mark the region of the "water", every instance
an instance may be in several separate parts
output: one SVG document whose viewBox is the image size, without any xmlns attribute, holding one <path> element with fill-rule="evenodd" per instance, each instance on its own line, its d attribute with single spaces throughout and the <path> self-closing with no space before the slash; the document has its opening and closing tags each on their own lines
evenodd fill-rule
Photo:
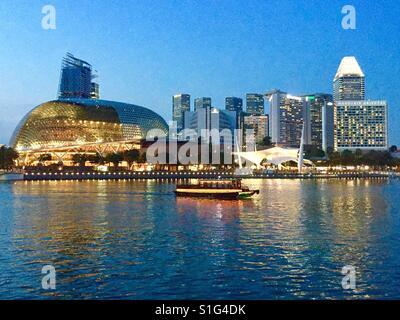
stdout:
<svg viewBox="0 0 400 320">
<path fill-rule="evenodd" d="M 400 181 L 352 181 L 246 180 L 247 185 L 261 189 L 261 194 L 253 200 L 235 201 L 176 199 L 173 193 L 174 184 L 166 182 L 146 181 L 29 182 L 0 183 L 0 299 L 261 299 L 297 299 L 400 298 L 400 215 L 398 203 L 400 188 Z M 57 270 L 57 288 L 52 292 L 41 288 L 41 268 L 50 263 Z M 341 269 L 347 264 L 356 267 L 357 290 L 343 290 Z"/>
</svg>

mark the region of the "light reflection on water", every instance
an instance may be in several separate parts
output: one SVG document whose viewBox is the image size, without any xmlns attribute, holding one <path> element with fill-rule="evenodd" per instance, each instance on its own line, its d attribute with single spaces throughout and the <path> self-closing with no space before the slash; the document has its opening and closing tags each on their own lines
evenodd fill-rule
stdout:
<svg viewBox="0 0 400 320">
<path fill-rule="evenodd" d="M 260 189 L 261 194 L 252 200 L 231 201 L 181 198 L 174 198 L 173 183 L 144 180 L 145 181 L 32 182 L 0 183 L 0 298 L 10 299 L 14 298 L 131 299 L 219 299 L 374 298 L 400 298 L 399 210 L 396 204 L 400 188 L 399 182 L 353 180 L 349 181 L 247 180 L 249 186 Z M 47 292 L 41 289 L 41 267 L 46 264 L 53 264 L 57 271 L 57 291 Z M 357 291 L 344 291 L 341 286 L 341 267 L 351 264 L 357 268 Z"/>
</svg>

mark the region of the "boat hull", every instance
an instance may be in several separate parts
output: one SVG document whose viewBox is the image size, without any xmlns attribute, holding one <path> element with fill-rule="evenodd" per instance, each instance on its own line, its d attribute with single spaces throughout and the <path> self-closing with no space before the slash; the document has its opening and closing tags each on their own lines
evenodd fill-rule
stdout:
<svg viewBox="0 0 400 320">
<path fill-rule="evenodd" d="M 209 198 L 222 199 L 234 200 L 235 199 L 244 199 L 252 197 L 258 191 L 241 191 L 241 190 L 225 192 L 216 192 L 216 190 L 212 190 L 213 192 L 209 191 L 205 191 L 193 190 L 187 189 L 189 190 L 176 190 L 175 192 L 176 196 L 183 197 Z"/>
</svg>

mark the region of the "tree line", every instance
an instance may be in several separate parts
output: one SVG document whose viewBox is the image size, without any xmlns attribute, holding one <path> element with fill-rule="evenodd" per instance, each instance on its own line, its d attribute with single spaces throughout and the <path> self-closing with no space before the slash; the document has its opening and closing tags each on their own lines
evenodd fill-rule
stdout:
<svg viewBox="0 0 400 320">
<path fill-rule="evenodd" d="M 94 154 L 96 155 L 82 154 L 74 154 L 72 158 L 73 163 L 77 164 L 81 166 L 85 166 L 86 162 L 90 162 L 91 164 L 98 165 L 112 164 L 117 168 L 122 161 L 126 161 L 130 169 L 134 163 L 146 163 L 146 155 L 138 150 L 133 149 L 122 152 L 106 154 L 104 156 L 99 153 Z"/>
<path fill-rule="evenodd" d="M 5 170 L 9 170 L 13 168 L 15 160 L 18 159 L 19 156 L 17 152 L 13 149 L 8 147 L 3 146 L 1 147 L 0 148 L 0 169 Z"/>
<path fill-rule="evenodd" d="M 333 165 L 348 165 L 355 166 L 359 165 L 378 166 L 396 166 L 400 165 L 400 159 L 393 157 L 389 151 L 379 151 L 373 150 L 366 152 L 362 152 L 359 148 L 354 152 L 349 150 L 345 150 L 341 152 L 333 152 L 329 154 L 328 153 L 329 159 L 326 164 Z"/>
<path fill-rule="evenodd" d="M 326 165 L 342 165 L 355 166 L 359 165 L 378 166 L 400 166 L 400 159 L 393 157 L 392 153 L 398 150 L 396 146 L 389 147 L 389 151 L 379 151 L 373 150 L 365 152 L 359 149 L 353 152 L 350 150 L 345 150 L 341 152 L 334 151 L 333 149 L 328 150 L 326 155 L 324 151 L 314 146 L 306 146 L 305 151 L 305 158 L 312 160 L 318 159 Z M 126 161 L 130 169 L 134 163 L 146 163 L 146 154 L 136 149 L 102 155 L 100 153 L 92 154 L 74 154 L 72 158 L 72 162 L 77 165 L 84 166 L 88 161 L 93 165 L 99 165 L 112 164 L 117 168 L 122 161 Z M 5 170 L 9 170 L 13 168 L 15 163 L 19 156 L 18 152 L 9 147 L 3 146 L 0 149 L 0 169 Z M 43 154 L 38 157 L 38 161 L 41 165 L 46 161 L 51 161 L 53 157 L 49 154 Z M 263 142 L 263 145 L 271 145 L 270 138 L 266 137 Z M 168 152 L 166 155 L 166 163 L 170 162 Z M 221 154 L 221 161 L 223 158 L 223 154 Z"/>
<path fill-rule="evenodd" d="M 129 168 L 135 163 L 146 163 L 146 157 L 144 153 L 139 153 L 141 152 L 135 149 L 122 152 L 116 153 L 110 153 L 105 155 L 101 155 L 100 153 L 93 154 L 81 153 L 74 154 L 71 159 L 74 164 L 84 167 L 88 161 L 90 163 L 93 165 L 98 165 L 113 164 L 116 168 L 123 161 L 127 161 Z M 53 160 L 51 154 L 41 154 L 37 159 L 39 164 L 42 165 L 47 161 Z"/>
<path fill-rule="evenodd" d="M 305 146 L 305 158 L 312 160 L 319 159 L 327 165 L 331 165 L 332 166 L 337 165 L 360 166 L 358 165 L 377 166 L 400 166 L 400 159 L 393 157 L 393 153 L 397 151 L 397 146 L 391 146 L 388 151 L 376 151 L 378 150 L 362 151 L 361 149 L 357 149 L 354 151 L 349 150 L 345 150 L 341 152 L 334 151 L 332 148 L 328 149 L 326 153 L 322 150 L 314 146 Z"/>
</svg>

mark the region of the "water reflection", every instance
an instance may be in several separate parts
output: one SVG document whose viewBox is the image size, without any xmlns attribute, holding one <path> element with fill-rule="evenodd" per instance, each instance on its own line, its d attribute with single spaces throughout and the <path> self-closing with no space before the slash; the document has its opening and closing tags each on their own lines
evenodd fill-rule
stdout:
<svg viewBox="0 0 400 320">
<path fill-rule="evenodd" d="M 0 253 L 0 270 L 10 270 L 0 275 L 0 298 L 36 298 L 45 297 L 80 298 L 193 298 L 225 299 L 298 298 L 400 297 L 398 288 L 400 257 L 397 249 L 399 242 L 399 211 L 394 205 L 399 189 L 399 182 L 392 182 L 356 180 L 352 181 L 246 180 L 246 184 L 261 191 L 254 199 L 237 201 L 183 198 L 176 198 L 173 193 L 174 185 L 167 181 L 143 180 L 144 181 L 30 182 L 0 184 Z M 55 264 L 58 274 L 58 291 L 47 293 L 40 289 L 40 269 L 45 264 Z M 344 292 L 341 287 L 341 268 L 345 265 L 354 265 L 357 269 L 358 290 L 354 292 Z"/>
</svg>

